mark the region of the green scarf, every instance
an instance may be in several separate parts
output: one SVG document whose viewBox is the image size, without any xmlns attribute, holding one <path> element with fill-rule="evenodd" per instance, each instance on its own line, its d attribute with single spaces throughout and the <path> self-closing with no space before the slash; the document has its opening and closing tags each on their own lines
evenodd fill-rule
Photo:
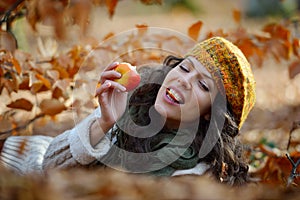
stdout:
<svg viewBox="0 0 300 200">
<path fill-rule="evenodd" d="M 170 176 L 177 170 L 189 169 L 194 167 L 197 165 L 199 158 L 196 150 L 190 145 L 192 141 L 193 137 L 185 131 L 177 132 L 173 131 L 166 133 L 159 133 L 162 139 L 158 142 L 150 147 L 150 155 L 141 154 L 139 158 L 132 156 L 135 153 L 124 151 L 120 151 L 119 147 L 113 146 L 106 156 L 103 159 L 105 165 L 108 162 L 116 167 L 120 167 L 123 169 L 130 171 L 135 171 L 141 167 L 146 170 L 145 174 L 148 174 L 158 176 Z M 118 137 L 118 146 L 122 147 L 122 133 Z"/>
<path fill-rule="evenodd" d="M 170 164 L 161 169 L 150 172 L 152 174 L 158 176 L 169 176 L 173 174 L 175 170 L 189 169 L 195 167 L 199 159 L 196 150 L 191 146 L 187 146 L 187 144 L 191 144 L 191 138 L 189 138 L 189 133 L 185 132 L 186 131 L 181 132 L 177 132 L 173 131 L 172 133 L 163 134 L 166 136 L 158 144 L 153 146 L 153 150 L 157 150 L 160 149 L 156 155 L 160 162 L 165 163 L 170 163 Z"/>
</svg>

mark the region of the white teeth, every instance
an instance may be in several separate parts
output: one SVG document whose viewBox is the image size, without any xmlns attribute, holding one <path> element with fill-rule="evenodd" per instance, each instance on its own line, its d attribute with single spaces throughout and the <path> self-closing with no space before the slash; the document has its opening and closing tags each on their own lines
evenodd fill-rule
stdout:
<svg viewBox="0 0 300 200">
<path fill-rule="evenodd" d="M 169 91 L 169 92 L 173 97 L 176 101 L 180 103 L 183 102 L 183 101 L 179 94 L 174 90 L 170 88 Z"/>
</svg>

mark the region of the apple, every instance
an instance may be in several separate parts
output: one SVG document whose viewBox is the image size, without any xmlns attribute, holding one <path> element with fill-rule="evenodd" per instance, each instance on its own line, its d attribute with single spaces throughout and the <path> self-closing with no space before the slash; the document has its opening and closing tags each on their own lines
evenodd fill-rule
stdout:
<svg viewBox="0 0 300 200">
<path fill-rule="evenodd" d="M 128 91 L 130 91 L 137 87 L 139 85 L 141 78 L 138 72 L 137 71 L 135 66 L 133 66 L 129 63 L 125 62 L 120 62 L 114 70 L 122 74 L 121 78 L 113 80 L 123 85 L 126 89 Z"/>
</svg>

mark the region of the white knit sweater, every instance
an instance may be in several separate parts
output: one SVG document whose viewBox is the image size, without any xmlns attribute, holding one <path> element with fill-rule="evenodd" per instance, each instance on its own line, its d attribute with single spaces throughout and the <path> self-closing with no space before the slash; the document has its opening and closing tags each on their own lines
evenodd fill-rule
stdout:
<svg viewBox="0 0 300 200">
<path fill-rule="evenodd" d="M 0 164 L 22 175 L 32 173 L 43 173 L 46 169 L 57 168 L 64 169 L 81 165 L 87 165 L 96 160 L 100 160 L 110 149 L 112 145 L 112 140 L 110 130 L 100 141 L 95 147 L 92 147 L 90 141 L 90 126 L 102 115 L 99 107 L 95 111 L 83 120 L 72 129 L 64 132 L 56 137 L 42 136 L 12 136 L 7 139 L 2 150 L 0 157 Z M 174 172 L 173 176 L 187 174 L 194 174 L 201 175 L 210 167 L 204 163 L 199 163 L 196 167 L 186 170 L 178 170 Z"/>
</svg>

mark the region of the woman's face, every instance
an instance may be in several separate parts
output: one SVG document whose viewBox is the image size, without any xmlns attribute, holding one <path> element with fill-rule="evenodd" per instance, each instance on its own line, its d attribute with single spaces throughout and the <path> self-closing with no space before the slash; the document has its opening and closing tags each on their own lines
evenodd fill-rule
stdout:
<svg viewBox="0 0 300 200">
<path fill-rule="evenodd" d="M 155 103 L 155 108 L 162 116 L 166 117 L 166 121 L 170 124 L 175 126 L 192 123 L 199 120 L 200 116 L 210 115 L 210 110 L 212 103 L 216 96 L 218 92 L 216 85 L 211 75 L 207 70 L 198 60 L 191 56 L 189 56 L 180 63 L 168 73 L 158 93 Z"/>
</svg>

